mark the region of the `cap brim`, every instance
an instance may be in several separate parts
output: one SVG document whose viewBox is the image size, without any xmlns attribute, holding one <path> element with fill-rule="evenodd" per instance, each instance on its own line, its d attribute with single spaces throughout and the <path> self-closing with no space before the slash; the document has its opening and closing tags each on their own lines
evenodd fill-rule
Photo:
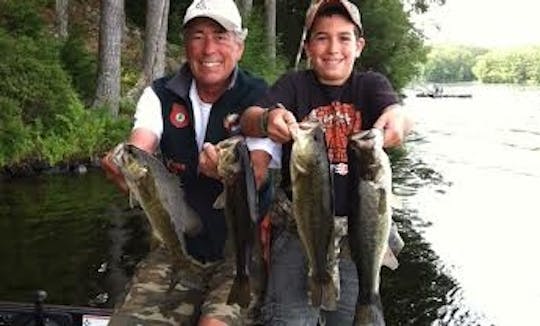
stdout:
<svg viewBox="0 0 540 326">
<path fill-rule="evenodd" d="M 320 11 L 330 6 L 338 6 L 342 8 L 348 15 L 350 19 L 359 30 L 362 31 L 362 26 L 361 21 L 355 21 L 361 17 L 356 17 L 355 14 L 360 15 L 359 11 L 356 8 L 356 14 L 354 9 L 348 6 L 352 4 L 346 1 L 336 0 L 333 1 L 321 1 L 317 3 L 311 5 L 307 13 L 306 17 L 305 26 L 306 30 L 310 30 L 317 16 L 319 15 Z"/>
</svg>

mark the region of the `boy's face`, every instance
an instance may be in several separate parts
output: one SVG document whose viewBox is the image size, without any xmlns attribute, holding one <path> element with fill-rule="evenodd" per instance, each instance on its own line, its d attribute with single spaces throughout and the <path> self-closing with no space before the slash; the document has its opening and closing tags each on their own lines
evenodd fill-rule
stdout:
<svg viewBox="0 0 540 326">
<path fill-rule="evenodd" d="M 363 38 L 357 38 L 355 34 L 355 26 L 351 21 L 340 15 L 332 15 L 330 16 L 323 16 L 316 18 L 312 26 L 310 38 L 305 45 L 305 51 L 310 59 L 314 70 L 320 82 L 327 85 L 333 85 L 338 86 L 344 84 L 350 75 L 353 68 L 355 59 L 359 57 L 365 43 Z"/>
</svg>

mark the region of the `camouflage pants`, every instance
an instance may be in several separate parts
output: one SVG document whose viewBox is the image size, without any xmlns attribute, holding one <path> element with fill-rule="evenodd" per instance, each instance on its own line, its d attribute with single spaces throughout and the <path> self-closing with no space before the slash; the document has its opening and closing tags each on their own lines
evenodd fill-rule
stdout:
<svg viewBox="0 0 540 326">
<path fill-rule="evenodd" d="M 196 325 L 201 315 L 218 319 L 229 325 L 245 325 L 243 313 L 238 305 L 227 305 L 226 300 L 233 282 L 234 260 L 227 260 L 206 270 L 200 275 L 185 275 L 173 273 L 169 254 L 164 248 L 160 247 L 151 252 L 138 266 L 124 301 L 117 306 L 108 325 L 114 326 L 119 325 Z"/>
<path fill-rule="evenodd" d="M 260 325 L 260 311 L 266 279 L 257 273 L 252 273 L 252 288 L 254 297 L 248 309 L 241 309 L 239 305 L 227 305 L 226 302 L 233 283 L 233 274 L 235 270 L 235 259 L 227 259 L 222 263 L 206 270 L 200 275 L 179 275 L 172 270 L 169 253 L 163 248 L 159 247 L 148 255 L 138 266 L 124 301 L 117 306 L 109 324 L 113 326 L 132 325 L 196 325 L 201 315 L 220 320 L 231 326 L 240 325 Z M 269 170 L 270 185 L 262 201 L 269 202 L 273 196 L 273 192 L 280 179 L 280 170 Z M 227 251 L 226 256 L 231 257 L 232 253 Z M 260 261 L 255 263 L 259 265 L 264 264 Z"/>
</svg>

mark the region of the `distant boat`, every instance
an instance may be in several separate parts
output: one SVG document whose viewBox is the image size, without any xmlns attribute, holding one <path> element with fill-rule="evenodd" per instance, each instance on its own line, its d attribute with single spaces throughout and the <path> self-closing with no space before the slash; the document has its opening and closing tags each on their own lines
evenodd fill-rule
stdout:
<svg viewBox="0 0 540 326">
<path fill-rule="evenodd" d="M 416 97 L 422 97 L 441 98 L 472 98 L 472 94 L 437 94 L 430 92 L 426 93 L 418 93 L 417 92 Z"/>
<path fill-rule="evenodd" d="M 436 84 L 433 86 L 433 90 L 429 90 L 429 89 L 422 92 L 416 94 L 416 97 L 421 97 L 442 98 L 472 98 L 472 94 L 444 94 L 444 91 L 442 86 Z"/>
</svg>

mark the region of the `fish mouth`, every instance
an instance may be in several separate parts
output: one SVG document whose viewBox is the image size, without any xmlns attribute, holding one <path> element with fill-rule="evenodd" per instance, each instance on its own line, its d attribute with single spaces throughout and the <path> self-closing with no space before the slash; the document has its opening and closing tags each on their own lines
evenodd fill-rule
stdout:
<svg viewBox="0 0 540 326">
<path fill-rule="evenodd" d="M 302 174 L 307 174 L 312 169 L 314 164 L 315 164 L 314 159 L 316 160 L 314 151 L 318 150 L 321 143 L 326 144 L 325 135 L 320 122 L 317 120 L 306 120 L 298 124 L 298 130 L 293 144 L 294 152 L 292 159 L 294 165 L 298 172 Z M 322 152 L 326 155 L 326 147 Z"/>
<path fill-rule="evenodd" d="M 363 150 L 367 150 L 376 148 L 380 147 L 381 148 L 383 147 L 384 139 L 383 131 L 377 128 L 373 128 L 369 130 L 365 130 L 352 135 L 348 141 L 355 143 L 358 148 Z"/>
<path fill-rule="evenodd" d="M 125 176 L 130 178 L 136 181 L 140 180 L 148 174 L 148 167 L 140 163 L 137 159 L 138 154 L 135 146 L 124 143 L 119 143 L 113 150 L 111 155 L 111 159 L 114 164 L 120 169 Z"/>
<path fill-rule="evenodd" d="M 238 161 L 238 154 L 236 149 L 243 139 L 243 136 L 233 136 L 222 141 L 217 144 L 216 147 L 219 153 L 219 158 L 217 168 L 218 175 L 222 177 L 225 181 L 229 181 L 234 180 L 236 175 L 240 172 L 241 168 L 240 164 Z"/>
<path fill-rule="evenodd" d="M 128 172 L 131 178 L 137 181 L 145 177 L 148 173 L 149 172 L 148 167 L 142 165 L 135 159 L 132 157 L 128 156 L 123 158 L 124 160 L 124 168 L 126 172 Z"/>
<path fill-rule="evenodd" d="M 119 167 L 123 165 L 123 158 L 124 154 L 127 149 L 127 147 L 125 143 L 121 143 L 114 147 L 112 151 L 111 156 L 111 160 L 115 165 Z"/>
<path fill-rule="evenodd" d="M 297 148 L 297 149 L 291 158 L 293 164 L 299 173 L 303 174 L 307 174 L 309 170 L 310 171 L 313 164 L 313 150 L 310 142 L 298 140 L 294 144 Z"/>
</svg>

